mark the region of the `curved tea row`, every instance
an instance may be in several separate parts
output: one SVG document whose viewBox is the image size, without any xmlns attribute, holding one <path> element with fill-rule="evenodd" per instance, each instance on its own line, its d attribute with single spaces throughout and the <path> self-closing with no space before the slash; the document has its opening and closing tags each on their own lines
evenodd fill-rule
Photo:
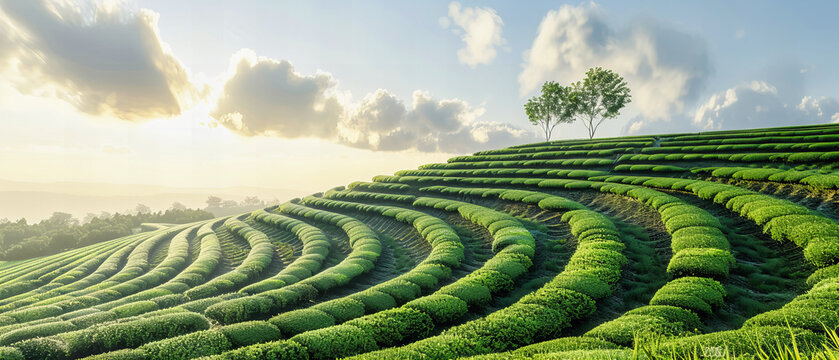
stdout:
<svg viewBox="0 0 839 360">
<path fill-rule="evenodd" d="M 549 142 L 486 151 L 356 183 L 239 216 L 165 227 L 46 257 L 0 265 L 0 358 L 17 359 L 211 359 L 454 358 L 631 358 L 641 347 L 666 358 L 712 348 L 733 354 L 766 353 L 792 344 L 806 352 L 831 344 L 824 334 L 839 327 L 839 212 L 822 211 L 839 205 L 834 195 L 839 183 L 839 125 Z M 661 279 L 639 287 L 636 279 Z"/>
</svg>

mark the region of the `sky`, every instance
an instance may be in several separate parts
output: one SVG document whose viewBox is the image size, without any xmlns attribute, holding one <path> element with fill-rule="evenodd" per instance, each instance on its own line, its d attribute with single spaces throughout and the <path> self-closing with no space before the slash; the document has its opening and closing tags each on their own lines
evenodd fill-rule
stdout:
<svg viewBox="0 0 839 360">
<path fill-rule="evenodd" d="M 598 137 L 675 132 L 687 132 L 839 122 L 839 41 L 838 2 L 738 1 L 671 2 L 451 1 L 95 1 L 71 2 L 0 0 L 0 179 L 27 182 L 76 182 L 203 187 L 249 186 L 314 192 L 462 154 L 544 140 L 523 112 L 523 105 L 548 80 L 569 84 L 582 78 L 589 67 L 611 68 L 625 78 L 632 92 L 632 102 L 598 131 Z M 582 123 L 558 126 L 553 140 L 586 137 Z"/>
</svg>

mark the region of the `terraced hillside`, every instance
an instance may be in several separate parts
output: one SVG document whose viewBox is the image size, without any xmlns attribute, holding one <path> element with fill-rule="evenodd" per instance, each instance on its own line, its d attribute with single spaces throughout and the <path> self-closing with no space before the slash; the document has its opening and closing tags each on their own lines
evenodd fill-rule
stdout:
<svg viewBox="0 0 839 360">
<path fill-rule="evenodd" d="M 761 358 L 782 357 L 781 350 L 836 358 L 839 339 L 825 337 L 839 327 L 839 125 L 537 143 L 483 152 L 351 184 L 248 214 L 159 229 L 43 258 L 0 264 L 0 359 L 262 359 L 444 359 L 473 356 L 478 359 L 681 358 L 752 354 Z"/>
</svg>

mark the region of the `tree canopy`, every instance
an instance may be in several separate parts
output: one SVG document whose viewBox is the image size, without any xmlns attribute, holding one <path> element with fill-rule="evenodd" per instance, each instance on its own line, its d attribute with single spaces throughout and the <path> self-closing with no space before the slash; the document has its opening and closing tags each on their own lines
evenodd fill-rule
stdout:
<svg viewBox="0 0 839 360">
<path fill-rule="evenodd" d="M 30 224 L 24 219 L 13 222 L 4 219 L 0 221 L 0 260 L 18 260 L 57 253 L 62 251 L 81 247 L 131 234 L 138 230 L 141 224 L 147 222 L 172 223 L 185 223 L 214 218 L 213 214 L 203 210 L 183 208 L 156 212 L 139 212 L 135 214 L 111 214 L 104 213 L 100 217 L 90 214 L 85 218 L 86 222 L 82 224 L 70 214 L 60 212 L 56 212 L 49 218 L 36 223 Z"/>
<path fill-rule="evenodd" d="M 584 79 L 573 84 L 570 102 L 574 104 L 574 116 L 582 122 L 588 131 L 589 139 L 593 138 L 598 128 L 604 120 L 614 118 L 619 115 L 622 108 L 631 102 L 630 90 L 624 79 L 613 71 L 596 67 L 588 70 Z"/>
<path fill-rule="evenodd" d="M 541 94 L 528 100 L 525 106 L 526 113 L 531 123 L 538 125 L 543 129 L 546 141 L 550 140 L 551 135 L 555 127 L 559 124 L 573 122 L 573 105 L 569 103 L 569 93 L 572 89 L 568 87 L 564 87 L 553 81 L 548 81 L 543 84 Z"/>
<path fill-rule="evenodd" d="M 546 141 L 550 140 L 551 135 L 555 127 L 561 123 L 570 123 L 578 119 L 583 123 L 587 130 L 589 138 L 593 138 L 598 128 L 606 119 L 615 118 L 620 114 L 620 110 L 631 102 L 630 90 L 624 79 L 613 71 L 596 67 L 588 70 L 584 79 L 568 86 L 562 86 L 555 82 L 548 81 L 543 84 L 541 94 L 530 99 L 525 105 L 525 110 L 530 122 L 541 127 L 544 132 Z"/>
</svg>

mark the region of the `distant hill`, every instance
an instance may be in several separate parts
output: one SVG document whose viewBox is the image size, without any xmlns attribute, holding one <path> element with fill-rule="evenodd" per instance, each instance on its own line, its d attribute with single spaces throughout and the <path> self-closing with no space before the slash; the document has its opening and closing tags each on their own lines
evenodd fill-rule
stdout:
<svg viewBox="0 0 839 360">
<path fill-rule="evenodd" d="M 82 183 L 72 182 L 39 183 L 8 181 L 0 179 L 0 219 L 16 220 L 23 217 L 32 223 L 47 218 L 55 211 L 69 213 L 80 219 L 88 213 L 117 212 L 133 211 L 138 203 L 145 204 L 153 210 L 163 210 L 169 208 L 173 202 L 179 202 L 190 208 L 204 208 L 208 197 L 212 195 L 228 200 L 240 201 L 247 196 L 256 196 L 265 201 L 279 200 L 283 201 L 303 195 L 303 191 L 284 189 L 271 189 L 252 187 L 202 188 L 183 188 L 148 185 Z"/>
</svg>

